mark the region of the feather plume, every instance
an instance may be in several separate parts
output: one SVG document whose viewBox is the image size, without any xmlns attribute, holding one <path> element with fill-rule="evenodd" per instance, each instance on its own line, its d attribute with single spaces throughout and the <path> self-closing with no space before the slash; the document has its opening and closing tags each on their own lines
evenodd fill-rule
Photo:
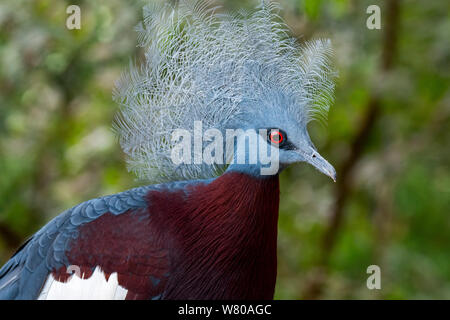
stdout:
<svg viewBox="0 0 450 320">
<path fill-rule="evenodd" d="M 114 126 L 124 151 L 128 156 L 129 169 L 140 178 L 156 182 L 214 177 L 224 171 L 226 164 L 178 166 L 174 165 L 170 157 L 173 144 L 171 137 L 173 130 L 181 128 L 193 131 L 194 120 L 202 120 L 204 130 L 211 128 L 223 129 L 244 111 L 242 101 L 257 101 L 269 90 L 275 87 L 296 102 L 293 106 L 287 106 L 289 112 L 302 123 L 306 123 L 312 119 L 324 117 L 332 100 L 333 86 L 333 73 L 328 62 L 332 51 L 329 40 L 314 40 L 300 45 L 296 40 L 289 36 L 288 28 L 278 14 L 279 6 L 272 2 L 262 1 L 260 6 L 250 13 L 242 12 L 233 14 L 217 13 L 218 8 L 205 1 L 181 0 L 176 7 L 168 5 L 147 5 L 143 11 L 143 21 L 137 27 L 139 45 L 145 49 L 145 62 L 138 66 L 134 63 L 116 84 L 114 99 L 121 107 Z"/>
</svg>

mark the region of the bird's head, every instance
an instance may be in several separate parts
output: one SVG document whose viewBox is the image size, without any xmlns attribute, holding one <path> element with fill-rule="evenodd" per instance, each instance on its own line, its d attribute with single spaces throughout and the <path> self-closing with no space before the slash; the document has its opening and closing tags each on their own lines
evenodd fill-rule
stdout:
<svg viewBox="0 0 450 320">
<path fill-rule="evenodd" d="M 254 130 L 258 141 L 253 144 L 254 148 L 250 145 L 245 146 L 252 152 L 260 154 L 257 146 L 266 144 L 267 154 L 276 154 L 276 159 L 272 159 L 279 163 L 277 172 L 287 167 L 288 165 L 300 162 L 304 162 L 308 163 L 327 176 L 336 181 L 336 172 L 332 165 L 324 158 L 320 155 L 310 138 L 307 127 L 310 117 L 305 111 L 309 109 L 304 106 L 302 107 L 296 99 L 278 90 L 269 91 L 262 93 L 259 100 L 247 101 L 242 101 L 244 111 L 234 119 L 235 126 L 245 129 L 243 136 L 248 136 L 247 130 Z M 246 148 L 244 152 L 249 152 Z"/>
<path fill-rule="evenodd" d="M 310 117 L 305 111 L 309 108 L 299 106 L 299 102 L 282 92 L 276 91 L 268 91 L 261 94 L 260 100 L 248 101 L 243 101 L 245 111 L 234 119 L 236 126 L 247 130 L 254 130 L 258 140 L 253 150 L 250 145 L 245 146 L 252 151 L 258 153 L 258 145 L 266 144 L 267 154 L 276 154 L 276 159 L 272 159 L 279 162 L 279 171 L 291 164 L 302 162 L 308 163 L 324 174 L 328 176 L 334 181 L 336 181 L 336 173 L 334 167 L 324 158 L 319 153 L 310 138 L 307 128 Z M 249 152 L 246 148 L 244 152 Z"/>
<path fill-rule="evenodd" d="M 252 13 L 234 14 L 216 13 L 221 9 L 208 7 L 208 2 L 181 0 L 177 6 L 149 7 L 144 8 L 144 21 L 137 28 L 141 45 L 145 50 L 145 62 L 138 68 L 132 65 L 116 86 L 115 99 L 122 107 L 116 125 L 122 147 L 129 157 L 129 166 L 139 177 L 158 182 L 173 180 L 214 177 L 232 166 L 237 154 L 249 161 L 255 151 L 265 147 L 271 155 L 276 154 L 280 169 L 297 162 L 307 162 L 323 173 L 335 180 L 335 170 L 317 151 L 310 139 L 307 128 L 309 121 L 325 116 L 332 99 L 334 74 L 328 62 L 331 54 L 330 40 L 314 40 L 302 43 L 289 36 L 288 28 L 281 20 L 278 7 L 274 2 L 265 1 Z M 245 131 L 232 138 L 234 155 L 231 160 L 226 152 L 211 151 L 210 137 L 220 139 L 216 146 L 227 145 L 229 140 L 226 134 L 228 129 L 241 129 Z M 173 152 L 179 142 L 185 143 L 188 155 L 183 163 L 173 163 Z M 214 162 L 195 163 L 195 159 L 208 153 L 213 155 Z M 236 142 L 244 139 L 248 145 L 256 148 L 242 151 L 236 149 Z M 255 140 L 249 140 L 245 135 L 248 129 L 257 132 Z M 174 132 L 184 130 L 188 135 L 174 139 Z M 208 137 L 196 144 L 197 134 Z M 201 121 L 201 129 L 196 126 Z"/>
</svg>

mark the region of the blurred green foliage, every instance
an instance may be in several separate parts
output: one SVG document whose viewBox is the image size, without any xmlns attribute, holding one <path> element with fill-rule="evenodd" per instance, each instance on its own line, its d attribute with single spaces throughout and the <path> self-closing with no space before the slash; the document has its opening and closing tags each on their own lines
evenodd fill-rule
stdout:
<svg viewBox="0 0 450 320">
<path fill-rule="evenodd" d="M 335 103 L 331 109 L 327 126 L 311 123 L 310 132 L 319 151 L 338 169 L 338 180 L 347 162 L 350 168 L 343 183 L 334 184 L 309 166 L 297 164 L 281 175 L 281 200 L 279 230 L 279 266 L 276 297 L 282 299 L 314 298 L 361 299 L 450 298 L 450 147 L 449 117 L 450 113 L 450 4 L 445 1 L 398 1 L 396 22 L 389 30 L 389 3 L 393 1 L 309 0 L 282 0 L 282 14 L 299 40 L 320 37 L 331 38 L 335 51 L 335 65 L 338 72 Z M 123 155 L 110 128 L 117 107 L 110 98 L 114 82 L 127 67 L 131 58 L 139 60 L 143 53 L 136 47 L 136 37 L 133 28 L 141 18 L 142 1 L 120 0 L 63 1 L 37 0 L 8 0 L 0 2 L 0 263 L 5 262 L 19 244 L 55 215 L 84 200 L 125 190 L 139 184 L 125 168 Z M 349 160 L 368 111 L 375 100 L 377 111 L 354 161 Z M 82 30 L 69 30 L 65 27 L 66 9 L 71 4 L 79 4 L 82 14 Z M 382 30 L 366 29 L 366 7 L 375 3 L 381 7 Z M 366 268 L 373 264 L 381 266 L 382 290 L 368 290 Z M 228 0 L 220 3 L 229 9 L 250 8 L 255 4 L 248 0 Z M 345 199 L 336 229 L 329 227 L 339 200 L 339 188 Z M 385 55 L 392 56 L 389 66 L 383 66 Z M 310 294 L 317 283 L 322 287 L 317 294 Z M 322 244 L 331 233 L 332 245 Z"/>
</svg>

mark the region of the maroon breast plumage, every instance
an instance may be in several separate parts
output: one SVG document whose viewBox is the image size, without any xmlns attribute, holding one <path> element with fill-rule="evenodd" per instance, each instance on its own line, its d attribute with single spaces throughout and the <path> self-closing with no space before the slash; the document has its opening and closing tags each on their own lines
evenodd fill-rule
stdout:
<svg viewBox="0 0 450 320">
<path fill-rule="evenodd" d="M 184 189 L 172 190 L 168 189 L 152 190 L 146 196 L 148 204 L 146 209 L 128 211 L 119 215 L 108 213 L 80 228 L 78 237 L 71 242 L 67 256 L 70 263 L 81 267 L 87 278 L 98 265 L 105 273 L 106 277 L 117 271 L 119 284 L 128 290 L 127 299 L 146 299 L 153 298 L 178 299 L 273 299 L 276 276 L 276 260 L 277 226 L 279 199 L 279 183 L 278 176 L 258 178 L 240 172 L 228 172 L 211 182 L 190 184 Z M 64 281 L 68 278 L 63 268 L 53 273 L 57 280 Z"/>
</svg>

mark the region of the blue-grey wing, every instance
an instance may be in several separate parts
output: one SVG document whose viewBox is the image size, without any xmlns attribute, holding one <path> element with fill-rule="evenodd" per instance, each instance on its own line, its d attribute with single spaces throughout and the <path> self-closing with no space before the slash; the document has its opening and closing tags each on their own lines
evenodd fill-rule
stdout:
<svg viewBox="0 0 450 320">
<path fill-rule="evenodd" d="M 133 209 L 146 207 L 145 195 L 152 188 L 157 188 L 157 186 L 148 186 L 134 189 L 117 194 L 94 199 L 80 204 L 62 213 L 47 224 L 23 244 L 13 256 L 0 270 L 0 299 L 36 299 L 40 292 L 48 275 L 51 271 L 68 265 L 68 260 L 66 256 L 66 250 L 70 241 L 78 236 L 79 227 L 96 219 L 108 212 L 117 215 Z"/>
</svg>

